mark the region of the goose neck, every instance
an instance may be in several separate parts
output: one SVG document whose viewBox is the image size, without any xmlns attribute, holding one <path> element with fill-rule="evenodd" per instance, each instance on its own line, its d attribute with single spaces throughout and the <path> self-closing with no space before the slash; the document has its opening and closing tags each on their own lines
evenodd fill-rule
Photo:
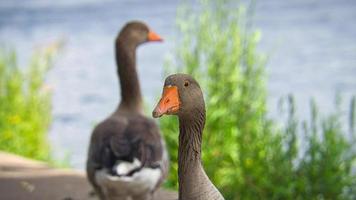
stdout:
<svg viewBox="0 0 356 200">
<path fill-rule="evenodd" d="M 203 179 L 195 177 L 204 177 L 205 172 L 204 171 L 201 164 L 201 149 L 202 135 L 205 122 L 205 109 L 204 111 L 196 112 L 188 116 L 179 118 L 180 126 L 179 140 L 178 163 L 179 194 L 180 199 L 195 199 L 189 197 L 190 194 L 194 194 L 194 185 L 200 184 Z"/>
<path fill-rule="evenodd" d="M 119 37 L 116 43 L 116 54 L 117 70 L 120 82 L 121 94 L 121 102 L 119 108 L 126 110 L 133 111 L 142 111 L 142 97 L 140 87 L 139 80 L 136 67 L 136 46 L 126 41 L 122 41 Z"/>
</svg>

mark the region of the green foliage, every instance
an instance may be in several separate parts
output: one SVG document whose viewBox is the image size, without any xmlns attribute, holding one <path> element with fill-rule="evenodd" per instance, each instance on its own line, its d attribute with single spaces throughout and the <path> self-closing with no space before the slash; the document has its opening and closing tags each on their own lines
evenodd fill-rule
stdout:
<svg viewBox="0 0 356 200">
<path fill-rule="evenodd" d="M 294 177 L 289 183 L 291 190 L 291 194 L 287 197 L 297 199 L 355 199 L 356 195 L 355 187 L 356 185 L 356 177 L 353 171 L 355 169 L 356 153 L 352 146 L 355 142 L 355 133 L 351 128 L 349 133 L 343 129 L 341 120 L 343 116 L 338 101 L 335 105 L 335 111 L 325 117 L 321 115 L 314 100 L 310 104 L 311 112 L 309 121 L 298 122 L 294 112 L 295 106 L 293 98 L 290 95 L 288 104 L 290 109 L 288 120 L 284 133 L 285 137 L 283 141 L 289 143 L 285 151 L 293 152 L 287 159 L 293 162 L 289 176 Z M 355 116 L 355 109 L 352 105 L 355 100 L 351 100 L 350 115 Z M 353 119 L 349 117 L 350 126 Z"/>
<path fill-rule="evenodd" d="M 46 74 L 51 66 L 51 62 L 58 49 L 58 43 L 45 49 L 38 50 L 32 57 L 29 66 L 25 68 L 19 68 L 15 52 L 4 48 L 0 50 L 0 150 L 6 151 L 27 157 L 47 161 L 52 161 L 50 155 L 50 148 L 47 139 L 47 134 L 51 118 L 51 97 L 50 88 L 44 84 Z"/>
<path fill-rule="evenodd" d="M 201 1 L 198 8 L 194 9 L 185 5 L 179 10 L 178 21 L 178 28 L 181 36 L 173 61 L 168 64 L 167 73 L 185 72 L 193 75 L 199 82 L 204 92 L 207 110 L 207 117 L 203 141 L 203 163 L 208 175 L 224 195 L 225 199 L 353 199 L 356 191 L 352 189 L 356 182 L 355 177 L 352 173 L 352 165 L 355 160 L 355 154 L 352 150 L 352 141 L 347 139 L 341 128 L 340 115 L 336 114 L 326 118 L 318 119 L 316 105 L 312 106 L 313 113 L 310 123 L 300 122 L 296 119 L 293 98 L 289 98 L 289 114 L 284 128 L 278 128 L 275 122 L 268 119 L 266 107 L 265 66 L 264 57 L 256 52 L 256 46 L 260 37 L 260 33 L 249 28 L 247 11 L 242 7 L 238 7 L 231 1 Z M 177 188 L 177 174 L 178 120 L 174 117 L 165 117 L 160 120 L 161 129 L 165 136 L 171 159 L 171 170 L 166 186 L 172 188 Z"/>
</svg>

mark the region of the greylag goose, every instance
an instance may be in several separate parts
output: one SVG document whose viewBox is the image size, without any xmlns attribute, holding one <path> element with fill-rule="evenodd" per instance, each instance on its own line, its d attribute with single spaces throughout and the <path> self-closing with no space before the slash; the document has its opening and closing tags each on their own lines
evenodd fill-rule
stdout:
<svg viewBox="0 0 356 200">
<path fill-rule="evenodd" d="M 203 130 L 205 123 L 205 107 L 203 95 L 199 85 L 191 76 L 184 74 L 175 74 L 167 77 L 165 81 L 162 97 L 152 114 L 155 118 L 160 117 L 165 114 L 168 115 L 177 115 L 179 119 L 179 138 L 178 161 L 179 200 L 223 200 L 224 198 L 210 180 L 206 174 L 201 163 L 201 147 Z"/>
<path fill-rule="evenodd" d="M 155 191 L 163 181 L 167 173 L 168 161 L 165 145 L 158 128 L 155 122 L 143 115 L 142 100 L 138 76 L 136 70 L 136 48 L 141 44 L 150 41 L 161 41 L 160 36 L 153 32 L 142 22 L 135 21 L 126 24 L 120 32 L 116 40 L 116 58 L 118 75 L 120 80 L 121 92 L 121 101 L 115 111 L 107 118 L 96 126 L 91 136 L 86 167 L 88 179 L 101 200 L 136 200 L 151 199 Z"/>
</svg>

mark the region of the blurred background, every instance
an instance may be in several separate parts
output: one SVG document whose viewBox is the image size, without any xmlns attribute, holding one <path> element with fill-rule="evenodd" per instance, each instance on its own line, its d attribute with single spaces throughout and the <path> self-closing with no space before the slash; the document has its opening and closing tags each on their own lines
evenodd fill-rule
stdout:
<svg viewBox="0 0 356 200">
<path fill-rule="evenodd" d="M 179 56 L 186 37 L 182 23 L 186 22 L 192 31 L 194 23 L 203 23 L 199 18 L 200 13 L 219 12 L 219 6 L 203 7 L 213 1 L 190 3 L 185 14 L 178 14 L 183 2 L 158 0 L 147 1 L 139 0 L 124 1 L 98 0 L 61 1 L 33 0 L 22 1 L 18 0 L 0 0 L 0 41 L 3 46 L 1 62 L 4 69 L 7 61 L 18 67 L 19 71 L 26 71 L 27 66 L 39 65 L 50 62 L 51 69 L 44 67 L 43 85 L 34 90 L 49 91 L 49 95 L 45 97 L 47 108 L 44 112 L 50 111 L 51 119 L 48 133 L 51 155 L 45 155 L 52 160 L 66 160 L 64 165 L 83 170 L 85 165 L 88 141 L 94 125 L 112 112 L 118 103 L 120 97 L 114 57 L 114 39 L 121 28 L 128 20 L 141 20 L 147 23 L 153 30 L 164 38 L 164 43 L 150 43 L 139 48 L 137 57 L 140 79 L 148 113 L 150 113 L 161 90 L 166 68 L 177 69 L 169 66 L 176 66 L 183 71 L 190 71 L 192 67 L 185 69 L 178 65 L 184 63 L 184 57 Z M 281 0 L 259 1 L 239 1 L 235 7 L 231 6 L 227 13 L 233 16 L 238 15 L 238 23 L 242 41 L 256 45 L 253 49 L 264 72 L 255 76 L 264 81 L 262 93 L 266 95 L 266 119 L 273 119 L 277 127 L 285 127 L 282 122 L 292 122 L 311 119 L 310 100 L 314 98 L 319 111 L 327 115 L 334 112 L 336 107 L 340 107 L 338 118 L 340 129 L 348 133 L 354 119 L 350 113 L 351 98 L 356 92 L 356 0 Z M 295 121 L 291 121 L 280 112 L 281 99 L 292 93 L 294 98 L 290 97 L 288 102 L 295 102 Z M 18 124 L 26 120 L 26 116 L 8 115 L 2 113 L 3 119 Z M 18 85 L 22 81 L 37 75 L 24 73 L 18 77 Z M 226 182 L 217 180 L 224 192 L 231 191 L 223 185 L 235 184 L 231 181 Z M 207 28 L 212 37 L 230 37 L 217 31 L 212 32 Z M 9 137 L 2 137 L 1 149 L 5 150 Z M 1 111 L 12 109 L 5 106 L 4 96 Z M 12 80 L 13 75 L 3 76 L 3 80 Z M 355 184 L 354 172 L 348 183 Z M 188 21 L 190 15 L 197 17 L 197 21 Z M 1 134 L 5 135 L 5 125 L 3 120 Z M 217 20 L 218 27 L 227 26 Z M 295 158 L 300 158 L 303 153 L 296 153 Z M 11 57 L 15 50 L 17 59 Z M 251 34 L 254 39 L 245 39 Z M 308 151 L 306 146 L 301 152 Z M 235 22 L 227 19 L 226 23 Z M 162 128 L 167 128 L 168 121 Z M 355 163 L 352 156 L 350 163 Z M 176 187 L 172 182 L 169 187 Z M 38 116 L 39 120 L 46 115 Z M 236 4 L 231 1 L 226 4 Z M 186 48 L 188 53 L 192 48 Z M 348 135 L 346 141 L 351 141 Z M 227 176 L 224 171 L 221 176 Z M 214 107 L 210 106 L 212 113 Z M 351 176 L 348 170 L 347 176 Z"/>
</svg>

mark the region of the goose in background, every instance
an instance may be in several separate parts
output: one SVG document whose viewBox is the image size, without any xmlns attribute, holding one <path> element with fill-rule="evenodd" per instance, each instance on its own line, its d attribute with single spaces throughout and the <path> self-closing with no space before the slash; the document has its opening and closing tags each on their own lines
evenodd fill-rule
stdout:
<svg viewBox="0 0 356 200">
<path fill-rule="evenodd" d="M 115 43 L 116 53 L 117 70 L 120 81 L 121 91 L 121 101 L 115 111 L 108 117 L 97 125 L 92 133 L 89 146 L 86 168 L 88 180 L 92 185 L 100 199 L 105 200 L 147 200 L 152 199 L 154 193 L 167 175 L 168 161 L 165 145 L 157 125 L 153 120 L 144 116 L 142 105 L 142 97 L 136 65 L 136 48 L 141 44 L 152 41 L 161 41 L 161 37 L 147 27 L 144 23 L 138 21 L 134 21 L 126 24 L 119 33 Z"/>
<path fill-rule="evenodd" d="M 203 130 L 205 123 L 205 107 L 203 94 L 197 81 L 190 76 L 185 74 L 175 74 L 167 77 L 165 81 L 162 97 L 152 114 L 155 118 L 160 117 L 163 115 L 177 115 L 179 119 L 179 137 L 178 162 L 179 200 L 223 200 L 224 198 L 210 180 L 203 168 L 201 161 L 201 147 Z"/>
</svg>

